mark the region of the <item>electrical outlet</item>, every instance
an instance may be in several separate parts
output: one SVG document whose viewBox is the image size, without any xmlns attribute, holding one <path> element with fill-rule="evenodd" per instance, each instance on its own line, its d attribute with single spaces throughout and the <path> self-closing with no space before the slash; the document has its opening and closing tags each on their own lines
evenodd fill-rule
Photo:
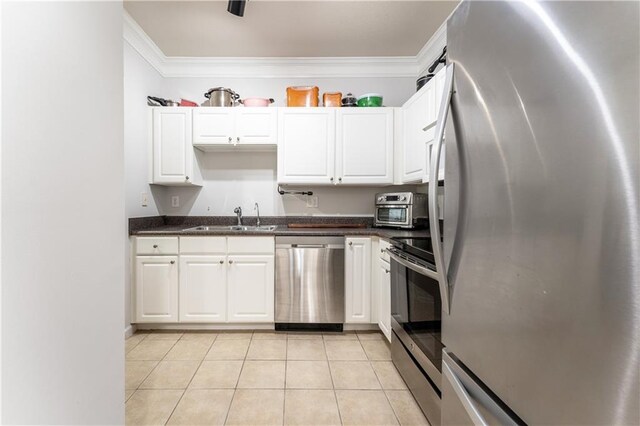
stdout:
<svg viewBox="0 0 640 426">
<path fill-rule="evenodd" d="M 148 205 L 148 195 L 146 192 L 142 192 L 141 195 L 141 206 L 143 207 L 147 207 Z"/>
<path fill-rule="evenodd" d="M 308 208 L 317 208 L 318 206 L 318 196 L 307 196 L 307 200 L 306 205 Z"/>
<path fill-rule="evenodd" d="M 176 195 L 171 197 L 171 206 L 175 208 L 179 207 L 180 205 L 179 200 L 179 196 Z"/>
</svg>

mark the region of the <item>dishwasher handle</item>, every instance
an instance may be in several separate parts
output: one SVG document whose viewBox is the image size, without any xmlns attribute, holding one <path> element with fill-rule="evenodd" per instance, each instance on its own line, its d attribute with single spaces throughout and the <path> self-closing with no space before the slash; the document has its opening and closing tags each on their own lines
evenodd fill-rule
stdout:
<svg viewBox="0 0 640 426">
<path fill-rule="evenodd" d="M 276 244 L 276 249 L 340 249 L 344 250 L 345 246 L 341 244 L 298 244 L 295 243 L 291 244 Z"/>
</svg>

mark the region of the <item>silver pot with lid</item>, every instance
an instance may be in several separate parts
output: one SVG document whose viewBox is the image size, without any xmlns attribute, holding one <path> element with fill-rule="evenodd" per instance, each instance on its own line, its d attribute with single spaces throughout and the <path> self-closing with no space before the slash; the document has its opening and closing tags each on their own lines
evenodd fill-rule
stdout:
<svg viewBox="0 0 640 426">
<path fill-rule="evenodd" d="M 212 88 L 203 95 L 208 99 L 201 106 L 224 107 L 231 107 L 235 105 L 240 97 L 240 95 L 228 88 L 220 87 Z"/>
</svg>

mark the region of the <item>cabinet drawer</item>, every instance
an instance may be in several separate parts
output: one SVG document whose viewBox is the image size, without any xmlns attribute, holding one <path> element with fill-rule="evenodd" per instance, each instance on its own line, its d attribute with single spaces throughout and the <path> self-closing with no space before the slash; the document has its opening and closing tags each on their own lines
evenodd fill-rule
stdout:
<svg viewBox="0 0 640 426">
<path fill-rule="evenodd" d="M 180 237 L 180 254 L 226 254 L 226 237 Z"/>
<path fill-rule="evenodd" d="M 178 237 L 136 237 L 136 254 L 141 255 L 155 255 L 178 254 Z"/>
<path fill-rule="evenodd" d="M 275 244 L 274 237 L 228 237 L 227 245 L 228 253 L 231 254 L 245 253 L 256 254 L 273 254 L 275 250 Z"/>
<path fill-rule="evenodd" d="M 383 239 L 380 239 L 379 244 L 380 251 L 379 254 L 380 259 L 381 259 L 387 262 L 387 263 L 390 262 L 390 258 L 388 252 L 386 251 L 391 245 L 389 242 Z"/>
</svg>

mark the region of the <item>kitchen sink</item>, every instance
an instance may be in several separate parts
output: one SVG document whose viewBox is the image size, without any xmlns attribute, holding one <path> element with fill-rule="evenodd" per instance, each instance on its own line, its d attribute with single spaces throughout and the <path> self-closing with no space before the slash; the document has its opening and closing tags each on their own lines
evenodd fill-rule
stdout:
<svg viewBox="0 0 640 426">
<path fill-rule="evenodd" d="M 226 231 L 224 230 L 233 231 L 250 231 L 269 232 L 274 231 L 277 227 L 276 225 L 260 226 L 246 226 L 234 225 L 232 226 L 198 226 L 186 229 L 183 231 L 200 231 L 204 232 L 209 231 Z"/>
</svg>

